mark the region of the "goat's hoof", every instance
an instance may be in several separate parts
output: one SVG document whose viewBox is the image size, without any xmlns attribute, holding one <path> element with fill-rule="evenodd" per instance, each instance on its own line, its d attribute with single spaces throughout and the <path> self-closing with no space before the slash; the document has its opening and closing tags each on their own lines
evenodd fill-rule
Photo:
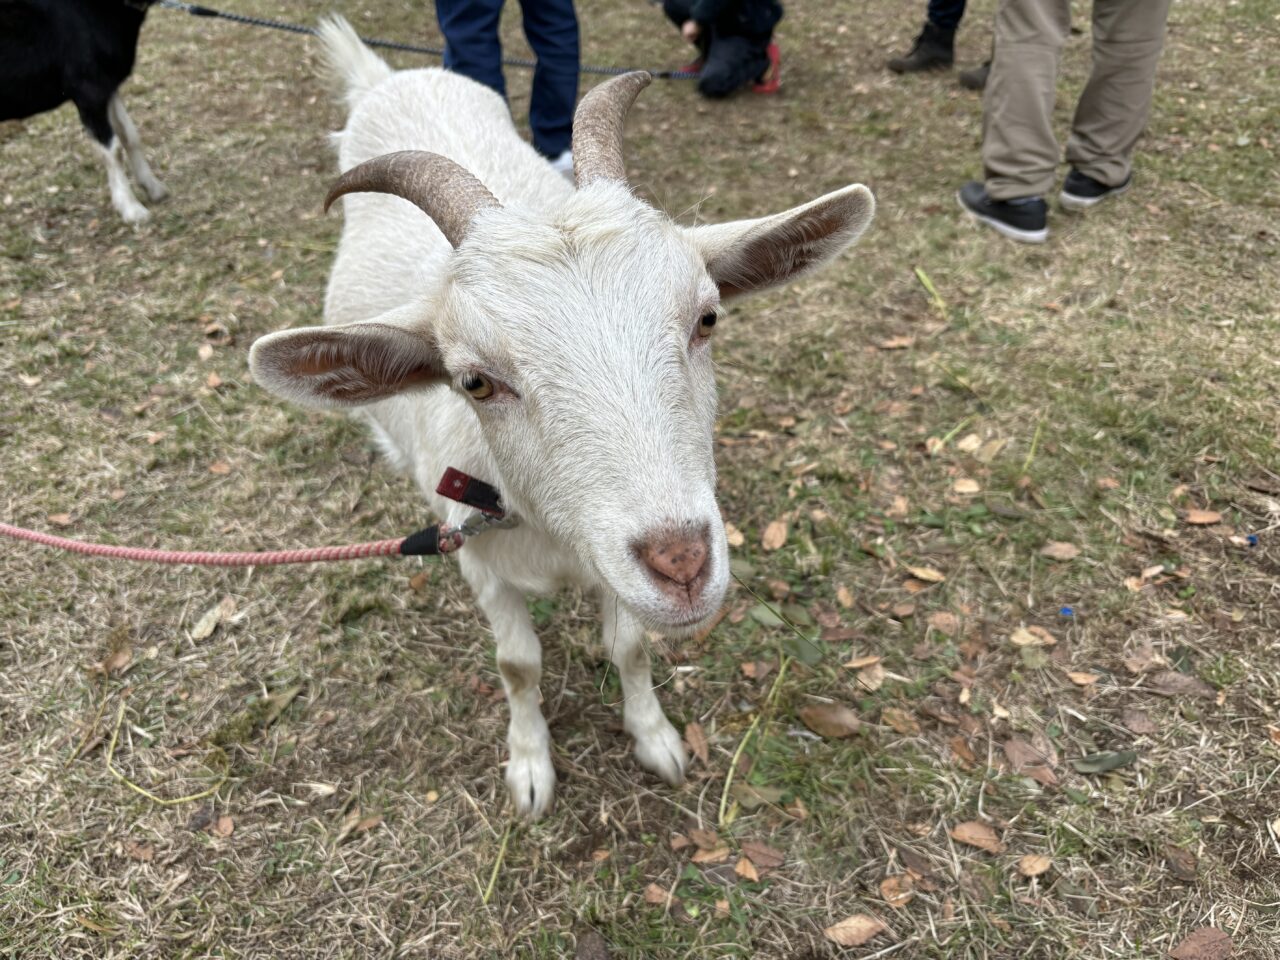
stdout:
<svg viewBox="0 0 1280 960">
<path fill-rule="evenodd" d="M 634 733 L 636 758 L 642 767 L 654 773 L 673 786 L 678 786 L 684 782 L 687 763 L 687 756 L 680 735 L 670 723 L 663 718 L 661 726 L 639 733 Z"/>
<path fill-rule="evenodd" d="M 153 202 L 161 202 L 169 196 L 169 190 L 165 184 L 157 180 L 142 185 L 149 199 Z"/>
<path fill-rule="evenodd" d="M 526 755 L 513 754 L 506 768 L 505 778 L 516 813 L 521 817 L 537 819 L 549 812 L 554 798 L 556 776 L 549 753 L 544 752 Z"/>
<path fill-rule="evenodd" d="M 126 223 L 136 226 L 146 223 L 150 218 L 150 213 L 148 209 L 140 204 L 135 204 L 124 207 L 118 210 L 121 217 Z"/>
</svg>

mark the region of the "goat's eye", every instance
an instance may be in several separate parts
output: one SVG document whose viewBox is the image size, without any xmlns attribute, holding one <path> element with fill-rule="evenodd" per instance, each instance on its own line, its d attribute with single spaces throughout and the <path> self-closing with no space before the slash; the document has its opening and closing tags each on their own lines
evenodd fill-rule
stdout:
<svg viewBox="0 0 1280 960">
<path fill-rule="evenodd" d="M 697 332 L 697 336 L 705 338 L 711 336 L 714 330 L 717 320 L 717 314 L 714 312 L 709 312 L 700 318 Z"/>
<path fill-rule="evenodd" d="M 475 399 L 482 400 L 490 398 L 495 392 L 494 383 L 487 377 L 479 373 L 471 375 L 464 380 L 462 385 L 464 390 Z"/>
</svg>

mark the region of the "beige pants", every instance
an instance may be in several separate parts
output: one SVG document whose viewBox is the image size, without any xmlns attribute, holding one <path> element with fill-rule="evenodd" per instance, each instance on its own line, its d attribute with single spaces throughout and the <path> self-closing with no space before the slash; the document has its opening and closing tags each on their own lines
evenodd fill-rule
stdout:
<svg viewBox="0 0 1280 960">
<path fill-rule="evenodd" d="M 987 192 L 993 200 L 1046 195 L 1052 189 L 1060 152 L 1052 126 L 1059 58 L 1070 28 L 1070 0 L 1000 0 L 995 22 L 993 62 L 984 97 L 983 159 Z M 1161 50 L 1170 0 L 1093 0 L 1092 71 L 1076 108 L 1065 159 L 1081 172 L 1108 186 L 1120 185 L 1130 174 L 1132 152 L 1149 116 L 1157 61 Z"/>
</svg>

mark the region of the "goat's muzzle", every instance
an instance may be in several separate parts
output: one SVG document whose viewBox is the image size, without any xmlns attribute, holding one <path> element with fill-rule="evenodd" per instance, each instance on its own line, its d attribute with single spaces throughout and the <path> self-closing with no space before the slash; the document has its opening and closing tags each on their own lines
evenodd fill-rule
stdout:
<svg viewBox="0 0 1280 960">
<path fill-rule="evenodd" d="M 691 619 L 700 606 L 709 579 L 711 550 L 708 529 L 705 525 L 674 525 L 660 528 L 633 545 L 634 553 L 644 566 L 650 581 L 667 600 L 681 613 L 688 613 Z"/>
</svg>

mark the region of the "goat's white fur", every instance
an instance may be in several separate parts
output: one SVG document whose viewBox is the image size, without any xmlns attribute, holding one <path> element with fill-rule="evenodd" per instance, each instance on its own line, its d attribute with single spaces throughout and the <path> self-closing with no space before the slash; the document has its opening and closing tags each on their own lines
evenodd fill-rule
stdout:
<svg viewBox="0 0 1280 960">
<path fill-rule="evenodd" d="M 504 206 L 478 214 L 456 252 L 421 211 L 396 196 L 357 193 L 343 198 L 345 223 L 324 306 L 326 325 L 376 322 L 394 327 L 378 348 L 393 353 L 405 332 L 421 339 L 411 363 L 438 368 L 439 380 L 360 407 L 391 462 L 412 475 L 438 516 L 458 524 L 470 511 L 433 493 L 448 465 L 497 485 L 520 526 L 474 539 L 458 554 L 460 566 L 492 628 L 510 711 L 508 783 L 517 811 L 538 816 L 550 806 L 555 784 L 547 725 L 539 710 L 540 647 L 524 599 L 573 582 L 598 593 L 606 648 L 622 682 L 625 727 L 635 740 L 637 760 L 673 784 L 683 780 L 686 758 L 680 736 L 665 716 L 653 691 L 644 628 L 680 635 L 707 621 L 719 609 L 728 581 L 727 547 L 716 502 L 712 434 L 717 400 L 709 348 L 696 334 L 699 317 L 718 307 L 721 286 L 734 294 L 781 281 L 840 252 L 866 227 L 874 207 L 868 190 L 855 185 L 776 217 L 706 228 L 682 229 L 617 183 L 599 180 L 577 191 L 520 139 L 501 96 L 458 75 L 435 69 L 394 72 L 360 42 L 346 21 L 332 20 L 320 27 L 325 59 L 345 89 L 351 112 L 345 130 L 335 135 L 342 170 L 394 150 L 421 149 L 443 154 L 474 173 Z M 709 574 L 701 595 L 682 604 L 663 596 L 637 556 L 635 544 L 674 524 L 708 531 Z M 321 407 L 339 405 L 323 378 L 369 376 L 340 366 L 310 377 L 303 331 L 282 331 L 255 343 L 251 362 L 260 384 L 289 398 Z M 458 387 L 479 370 L 515 391 L 479 404 Z"/>
</svg>

